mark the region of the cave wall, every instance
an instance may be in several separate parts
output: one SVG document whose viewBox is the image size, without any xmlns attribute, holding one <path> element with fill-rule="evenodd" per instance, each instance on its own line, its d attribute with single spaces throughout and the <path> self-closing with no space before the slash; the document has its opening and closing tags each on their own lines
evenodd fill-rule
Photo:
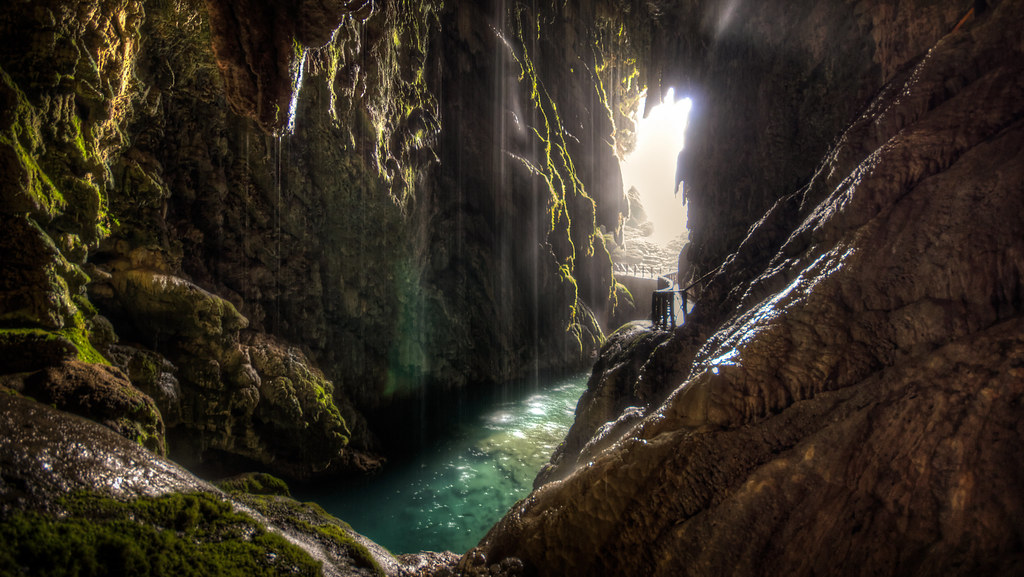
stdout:
<svg viewBox="0 0 1024 577">
<path fill-rule="evenodd" d="M 530 7 L 519 3 L 260 3 L 180 0 L 167 2 L 17 4 L 3 19 L 6 117 L 3 214 L 17 233 L 5 239 L 4 349 L 15 389 L 32 372 L 70 360 L 112 364 L 159 409 L 159 426 L 148 416 L 138 428 L 153 430 L 176 458 L 265 467 L 293 477 L 375 467 L 375 436 L 363 415 L 436 391 L 490 385 L 542 371 L 564 371 L 590 360 L 624 291 L 614 280 L 604 236 L 616 234 L 625 206 L 615 154 L 628 133 L 620 93 L 634 103 L 640 85 L 604 90 L 598 80 L 616 75 L 608 35 L 592 28 L 597 6 Z"/>
<path fill-rule="evenodd" d="M 853 2 L 832 5 L 815 2 L 747 2 L 715 1 L 639 7 L 644 16 L 634 32 L 650 39 L 645 76 L 653 91 L 675 87 L 677 96 L 690 95 L 694 102 L 687 131 L 687 146 L 680 156 L 676 179 L 683 180 L 689 206 L 690 258 L 698 278 L 721 265 L 747 236 L 749 231 L 780 199 L 791 197 L 809 181 L 840 134 L 884 84 L 915 63 L 937 39 L 948 33 L 973 6 L 972 2 L 922 3 Z M 761 262 L 769 258 L 804 212 L 789 205 L 781 211 L 788 220 L 778 224 L 775 236 L 762 235 L 760 252 L 743 251 L 731 265 L 730 287 L 748 280 Z M 722 295 L 710 293 L 705 301 L 717 301 Z"/>
<path fill-rule="evenodd" d="M 539 370 L 562 371 L 585 360 L 603 334 L 599 323 L 611 312 L 614 286 L 594 198 L 613 207 L 603 219 L 617 227 L 620 186 L 605 186 L 605 173 L 619 174 L 610 152 L 610 123 L 590 127 L 606 110 L 573 112 L 579 136 L 603 143 L 602 171 L 575 167 L 595 146 L 546 142 L 560 136 L 568 121 L 543 115 L 536 86 L 561 86 L 558 66 L 524 77 L 519 39 L 506 46 L 491 25 L 513 13 L 500 4 L 456 5 L 442 9 L 430 2 L 353 12 L 324 47 L 309 50 L 292 133 L 274 139 L 231 113 L 238 105 L 216 99 L 198 115 L 196 102 L 215 78 L 196 78 L 195 89 L 178 89 L 182 100 L 162 115 L 176 124 L 172 138 L 186 138 L 178 149 L 205 148 L 198 163 L 183 151 L 164 152 L 168 165 L 185 158 L 175 184 L 182 192 L 170 195 L 167 218 L 182 246 L 182 267 L 198 282 L 235 303 L 254 327 L 307 347 L 312 357 L 360 408 L 378 408 L 390 398 L 423 394 L 423 390 L 502 382 Z M 574 85 L 542 103 L 552 109 L 585 93 L 593 101 L 596 92 L 583 69 Z M 533 31 L 539 15 L 525 13 L 521 27 Z M 181 65 L 210 56 L 202 52 L 177 58 Z M 508 110 L 520 108 L 520 126 L 511 128 Z M 551 135 L 532 132 L 537 125 Z M 224 118 L 213 126 L 206 118 Z M 140 127 L 160 124 L 146 119 Z"/>
<path fill-rule="evenodd" d="M 861 2 L 849 26 L 868 14 L 883 15 L 851 47 L 857 55 L 866 43 L 882 47 L 860 64 L 883 75 L 880 86 L 859 103 L 830 103 L 855 114 L 837 128 L 814 170 L 788 194 L 764 200 L 764 213 L 713 270 L 690 321 L 671 333 L 630 326 L 609 338 L 578 410 L 572 432 L 537 482 L 538 488 L 516 506 L 461 563 L 465 575 L 514 556 L 535 574 L 680 575 L 769 574 L 891 575 L 1020 574 L 1022 533 L 1017 517 L 1024 504 L 1015 488 L 1021 483 L 1020 374 L 1023 263 L 1021 245 L 1022 36 L 1024 8 L 1020 2 L 964 4 L 947 17 L 948 5 L 923 2 L 894 12 Z M 746 101 L 749 92 L 785 103 L 792 92 L 776 79 L 754 90 L 739 76 L 728 91 L 709 95 L 714 102 Z M 706 150 L 731 148 L 736 158 L 785 157 L 793 150 L 762 140 L 722 139 Z M 913 12 L 918 19 L 900 43 L 892 44 L 887 29 Z M 850 16 L 848 3 L 818 3 L 826 15 Z M 822 91 L 813 84 L 804 88 L 843 99 L 855 93 Z M 807 39 L 793 34 L 783 46 L 802 46 Z M 719 69 L 721 87 L 736 68 Z M 760 171 L 757 162 L 733 172 Z"/>
<path fill-rule="evenodd" d="M 950 33 L 972 8 L 972 3 L 914 5 L 865 2 L 832 6 L 778 6 L 766 3 L 688 2 L 673 5 L 641 3 L 628 5 L 620 16 L 628 43 L 628 54 L 640 54 L 635 73 L 650 89 L 649 109 L 670 86 L 695 100 L 687 134 L 687 146 L 680 155 L 677 177 L 683 179 L 689 205 L 690 263 L 697 282 L 687 297 L 698 304 L 690 316 L 686 348 L 702 344 L 729 319 L 751 307 L 749 285 L 768 263 L 777 266 L 782 245 L 790 256 L 805 247 L 790 236 L 817 208 L 839 175 L 845 175 L 879 144 L 880 136 L 862 140 L 844 136 L 851 124 L 877 103 L 875 98 L 911 73 L 933 44 Z M 629 401 L 639 404 L 662 400 L 672 382 L 641 385 Z M 684 356 L 676 364 L 676 380 L 687 375 L 689 359 Z M 829 162 L 840 163 L 841 169 L 830 168 Z"/>
<path fill-rule="evenodd" d="M 695 263 L 706 278 L 691 322 L 670 334 L 631 324 L 608 341 L 567 442 L 526 498 L 462 561 L 465 574 L 512 557 L 539 574 L 1020 574 L 1020 436 L 1022 259 L 1021 2 L 979 2 L 578 2 L 568 3 L 300 2 L 83 0 L 15 3 L 0 16 L 1 174 L 0 385 L 90 417 L 155 452 L 258 466 L 296 477 L 374 468 L 373 436 L 360 411 L 420 391 L 504 379 L 585 359 L 620 293 L 604 245 L 605 234 L 614 236 L 625 205 L 613 155 L 630 149 L 630 113 L 642 88 L 693 95 L 697 107 L 679 173 L 687 185 Z"/>
</svg>

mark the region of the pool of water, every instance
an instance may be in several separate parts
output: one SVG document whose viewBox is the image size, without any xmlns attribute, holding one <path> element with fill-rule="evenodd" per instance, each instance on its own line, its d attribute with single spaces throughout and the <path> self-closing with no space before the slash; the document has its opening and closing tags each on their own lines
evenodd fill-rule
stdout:
<svg viewBox="0 0 1024 577">
<path fill-rule="evenodd" d="M 462 415 L 442 441 L 428 445 L 414 457 L 388 466 L 383 473 L 360 485 L 318 490 L 296 495 L 299 499 L 316 501 L 330 513 L 350 523 L 354 529 L 398 554 L 429 550 L 449 550 L 462 553 L 473 547 L 515 502 L 528 494 L 538 471 L 564 437 L 573 420 L 576 403 L 584 391 L 588 375 L 582 374 L 527 386 L 518 386 Z"/>
</svg>

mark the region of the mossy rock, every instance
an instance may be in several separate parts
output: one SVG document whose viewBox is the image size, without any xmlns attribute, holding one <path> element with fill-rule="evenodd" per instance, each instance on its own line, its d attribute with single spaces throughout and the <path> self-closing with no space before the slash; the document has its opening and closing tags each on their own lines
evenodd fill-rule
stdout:
<svg viewBox="0 0 1024 577">
<path fill-rule="evenodd" d="M 78 493 L 56 503 L 66 514 L 56 516 L 30 511 L 19 511 L 7 516 L 0 526 L 0 574 L 44 576 L 71 575 L 95 576 L 106 575 L 161 576 L 264 576 L 285 575 L 322 576 L 322 564 L 283 537 L 269 531 L 251 517 L 235 510 L 229 502 L 209 493 L 185 494 L 174 493 L 154 498 L 140 498 L 124 502 L 89 493 Z"/>
<path fill-rule="evenodd" d="M 251 472 L 238 475 L 219 481 L 216 485 L 225 492 L 234 493 L 246 493 L 256 495 L 272 495 L 288 497 L 291 493 L 286 482 L 267 473 Z"/>
<path fill-rule="evenodd" d="M 247 319 L 229 302 L 182 278 L 149 270 L 139 270 L 118 271 L 113 274 L 113 282 L 119 303 L 137 324 L 159 334 L 214 343 L 222 339 L 230 339 L 242 328 L 248 325 Z"/>
<path fill-rule="evenodd" d="M 119 369 L 109 366 L 86 363 L 76 360 L 66 360 L 61 364 L 38 371 L 24 379 L 23 393 L 65 411 L 80 415 L 101 423 L 127 438 L 160 455 L 165 454 L 164 426 L 161 415 L 152 399 L 134 387 Z"/>
<path fill-rule="evenodd" d="M 266 429 L 265 436 L 272 439 L 277 451 L 309 463 L 328 463 L 338 458 L 348 443 L 351 433 L 334 399 L 333 385 L 299 349 L 262 334 L 247 334 L 245 347 L 255 369 L 259 374 L 261 399 L 255 416 Z"/>
<path fill-rule="evenodd" d="M 257 495 L 251 494 L 234 494 L 237 499 L 266 517 L 274 523 L 293 531 L 313 537 L 331 553 L 337 565 L 350 564 L 361 573 L 368 570 L 371 574 L 383 577 L 386 573 L 368 546 L 375 547 L 380 555 L 391 556 L 387 551 L 355 533 L 349 524 L 327 513 L 320 505 L 310 502 L 303 503 L 290 498 L 278 496 Z"/>
<path fill-rule="evenodd" d="M 180 384 L 176 376 L 178 368 L 160 354 L 138 346 L 117 344 L 107 347 L 107 353 L 111 361 L 125 372 L 133 385 L 141 391 L 151 397 L 161 412 L 165 425 L 169 429 L 179 425 L 182 419 L 182 393 Z"/>
<path fill-rule="evenodd" d="M 0 373 L 16 373 L 29 372 L 56 365 L 77 357 L 78 351 L 72 342 L 56 333 L 39 329 L 0 329 Z"/>
<path fill-rule="evenodd" d="M 41 217 L 53 218 L 66 206 L 66 202 L 45 172 L 40 167 L 36 158 L 44 151 L 42 131 L 43 120 L 37 110 L 29 104 L 27 97 L 4 69 L 0 67 L 0 105 L 4 111 L 0 116 L 0 169 L 5 176 L 0 182 L 0 197 L 6 211 L 26 213 Z"/>
<path fill-rule="evenodd" d="M 4 232 L 0 237 L 0 254 L 4 255 L 0 264 L 0 325 L 12 327 L 33 327 L 56 330 L 72 325 L 79 311 L 72 300 L 88 279 L 79 268 L 66 260 L 52 240 L 35 221 L 23 215 L 13 215 L 0 212 L 0 226 Z"/>
</svg>

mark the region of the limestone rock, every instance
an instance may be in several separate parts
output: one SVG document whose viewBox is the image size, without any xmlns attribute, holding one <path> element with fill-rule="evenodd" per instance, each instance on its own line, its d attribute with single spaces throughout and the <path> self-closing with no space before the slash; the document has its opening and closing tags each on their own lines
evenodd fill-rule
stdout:
<svg viewBox="0 0 1024 577">
<path fill-rule="evenodd" d="M 0 248 L 6 256 L 2 265 L 3 274 L 0 278 L 0 321 L 6 326 L 34 327 L 49 330 L 58 330 L 70 325 L 78 311 L 71 298 L 82 293 L 87 278 L 80 268 L 69 262 L 55 245 L 52 239 L 32 220 L 23 216 L 0 214 L 0 222 L 5 232 L 0 242 Z"/>
<path fill-rule="evenodd" d="M 628 207 L 628 218 L 625 224 L 635 227 L 639 227 L 649 221 L 647 213 L 641 201 L 639 192 L 634 185 L 627 191 Z"/>
<path fill-rule="evenodd" d="M 178 369 L 168 360 L 158 353 L 140 347 L 120 344 L 110 346 L 103 352 L 113 363 L 124 371 L 134 386 L 151 397 L 158 406 L 166 428 L 172 428 L 181 424 L 184 417 L 182 409 L 182 388 L 176 376 Z"/>
<path fill-rule="evenodd" d="M 285 462 L 304 463 L 311 463 L 314 468 L 342 471 L 351 470 L 371 471 L 380 467 L 379 458 L 354 449 L 346 449 L 352 435 L 348 423 L 365 428 L 362 417 L 334 391 L 334 387 L 297 347 L 283 344 L 265 335 L 248 334 L 244 346 L 260 379 L 261 401 L 254 414 L 255 426 L 260 429 L 276 460 L 274 466 L 281 470 Z"/>
<path fill-rule="evenodd" d="M 126 336 L 152 338 L 156 351 L 129 345 L 111 346 L 108 354 L 153 395 L 171 426 L 171 454 L 197 465 L 212 459 L 226 465 L 254 462 L 278 474 L 294 478 L 355 469 L 380 467 L 375 457 L 346 450 L 351 434 L 338 407 L 343 396 L 335 396 L 333 387 L 300 351 L 259 333 L 248 334 L 243 345 L 240 333 L 249 323 L 231 303 L 182 278 L 159 271 L 170 268 L 161 252 L 134 248 L 129 254 L 104 264 L 111 272 L 90 287 L 94 299 L 106 312 L 131 324 L 120 323 Z M 362 423 L 358 414 L 348 406 L 348 417 L 355 423 Z"/>
<path fill-rule="evenodd" d="M 586 574 L 628 575 L 811 574 L 956 575 L 1021 573 L 1019 516 L 1024 502 L 1016 489 L 1024 474 L 1015 456 L 1022 448 L 1017 406 L 1022 395 L 1024 241 L 1022 236 L 1024 157 L 1022 28 L 1024 5 L 1004 1 L 953 34 L 936 34 L 933 45 L 907 71 L 891 73 L 890 81 L 841 135 L 799 194 L 776 202 L 706 285 L 693 319 L 648 355 L 630 393 L 615 398 L 644 412 L 617 427 L 615 411 L 594 411 L 611 422 L 602 429 L 623 431 L 607 449 L 582 463 L 564 481 L 544 484 L 516 506 L 486 537 L 479 552 L 489 564 L 513 556 L 541 575 Z M 715 146 L 747 147 L 746 142 L 719 143 Z M 609 390 L 625 388 L 609 377 Z M 603 392 L 597 379 L 590 396 Z"/>
<path fill-rule="evenodd" d="M 639 321 L 624 325 L 610 336 L 602 348 L 586 390 L 577 405 L 575 421 L 566 438 L 553 455 L 550 464 L 544 467 L 535 481 L 535 487 L 563 478 L 605 448 L 592 445 L 589 451 L 584 451 L 584 446 L 599 434 L 599 429 L 608 424 L 608 429 L 599 436 L 610 442 L 612 429 L 622 429 L 625 422 L 634 420 L 637 415 L 635 407 L 644 403 L 637 396 L 633 388 L 641 368 L 656 347 L 669 337 L 669 333 L 650 330 L 649 322 Z M 619 419 L 624 420 L 616 426 L 611 424 Z"/>
<path fill-rule="evenodd" d="M 345 18 L 351 14 L 361 14 L 363 20 L 373 11 L 373 3 L 367 0 L 305 0 L 297 3 L 242 0 L 207 0 L 206 5 L 209 15 L 213 47 L 225 86 L 227 99 L 239 113 L 255 120 L 269 132 L 277 134 L 291 130 L 289 114 L 294 113 L 294 102 L 299 98 L 306 49 L 323 47 L 330 40 Z"/>
<path fill-rule="evenodd" d="M 26 398 L 4 394 L 0 398 L 0 455 L 4 482 L 0 489 L 2 505 L 6 513 L 12 508 L 33 509 L 74 491 L 88 490 L 118 498 L 160 494 L 171 491 L 190 492 L 203 489 L 207 485 L 181 468 L 96 423 Z"/>
<path fill-rule="evenodd" d="M 958 342 L 892 371 L 882 372 L 855 387 L 821 395 L 812 402 L 798 403 L 775 417 L 730 430 L 666 426 L 652 418 L 634 432 L 631 440 L 561 484 L 547 485 L 525 501 L 487 538 L 491 560 L 513 551 L 546 574 L 573 572 L 608 574 L 703 574 L 734 570 L 746 573 L 812 572 L 845 573 L 851 563 L 887 574 L 947 575 L 952 566 L 962 567 L 963 574 L 1015 572 L 1010 542 L 1017 537 L 1013 514 L 1023 506 L 1011 488 L 1021 481 L 1021 468 L 1009 464 L 1020 445 L 1010 400 L 1022 393 L 1012 367 L 1019 362 L 1021 334 L 1014 321 L 964 342 Z M 833 555 L 837 543 L 844 543 L 841 555 Z"/>
<path fill-rule="evenodd" d="M 61 499 L 74 494 L 89 507 L 89 499 L 114 499 L 130 504 L 136 498 L 200 494 L 208 501 L 227 502 L 237 515 L 233 529 L 218 535 L 219 543 L 252 542 L 253 533 L 268 531 L 281 535 L 304 552 L 312 566 L 322 564 L 323 575 L 330 577 L 351 577 L 375 574 L 400 575 L 406 566 L 382 548 L 314 505 L 303 504 L 284 497 L 248 495 L 241 493 L 225 494 L 174 463 L 161 458 L 95 423 L 25 398 L 2 394 L 0 400 L 0 511 L 6 521 L 25 512 L 40 512 L 48 520 L 65 519 L 80 512 L 61 511 Z M 132 523 L 152 523 L 150 516 L 140 515 L 131 519 Z M 167 530 L 166 526 L 153 526 L 154 531 L 141 533 L 145 537 Z M 122 547 L 115 543 L 109 545 L 111 555 L 120 554 Z M 190 514 L 194 516 L 208 514 L 197 506 Z M 84 515 L 88 521 L 103 522 Z M 199 547 L 211 543 L 195 543 Z M 39 543 L 40 547 L 54 545 Z"/>
<path fill-rule="evenodd" d="M 215 339 L 226 338 L 247 326 L 248 322 L 230 303 L 181 278 L 143 269 L 133 269 L 125 271 L 115 271 L 112 276 L 112 285 L 123 310 L 127 311 L 138 324 L 152 331 L 160 338 L 209 339 L 205 344 L 215 345 Z"/>
<path fill-rule="evenodd" d="M 135 442 L 159 455 L 165 454 L 164 424 L 161 415 L 152 399 L 134 387 L 120 370 L 112 367 L 69 360 L 61 364 L 27 376 L 19 388 L 22 393 L 41 402 L 52 404 L 61 410 L 83 416 L 105 425 L 124 437 Z"/>
<path fill-rule="evenodd" d="M 58 334 L 37 330 L 9 330 L 0 335 L 0 368 L 6 373 L 24 373 L 34 371 L 45 367 L 58 365 L 66 360 L 77 358 L 79 353 L 77 347 L 68 339 Z"/>
</svg>

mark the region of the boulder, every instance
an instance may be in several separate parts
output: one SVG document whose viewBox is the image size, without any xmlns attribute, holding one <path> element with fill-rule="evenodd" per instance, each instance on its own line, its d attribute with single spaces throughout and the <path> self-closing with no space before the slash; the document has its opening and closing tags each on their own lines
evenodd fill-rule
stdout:
<svg viewBox="0 0 1024 577">
<path fill-rule="evenodd" d="M 20 393 L 62 410 L 82 416 L 105 425 L 122 436 L 137 443 L 159 455 L 165 454 L 164 424 L 160 413 L 152 399 L 134 387 L 122 372 L 115 367 L 87 363 L 70 359 L 27 376 L 15 387 Z"/>
</svg>

